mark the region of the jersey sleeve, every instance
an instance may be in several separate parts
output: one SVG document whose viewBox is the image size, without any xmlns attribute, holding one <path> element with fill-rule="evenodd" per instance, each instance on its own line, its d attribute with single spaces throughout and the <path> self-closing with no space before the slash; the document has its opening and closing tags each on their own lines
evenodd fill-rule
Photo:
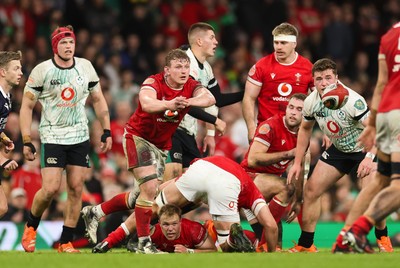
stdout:
<svg viewBox="0 0 400 268">
<path fill-rule="evenodd" d="M 88 85 L 89 91 L 96 91 L 100 89 L 99 84 L 100 86 L 99 79 L 99 78 L 96 71 L 90 61 L 89 61 L 85 59 L 81 59 L 84 60 L 84 65 L 85 71 L 87 74 L 89 81 Z"/>
<path fill-rule="evenodd" d="M 150 89 L 156 92 L 158 92 L 160 87 L 159 88 L 159 83 L 158 85 L 157 81 L 154 76 L 149 76 L 151 77 L 146 78 L 142 84 L 140 90 L 145 89 Z"/>
<path fill-rule="evenodd" d="M 207 238 L 207 232 L 203 225 L 197 222 L 193 222 L 191 227 L 190 228 L 193 244 L 196 246 L 194 247 L 200 247 L 204 242 Z"/>
<path fill-rule="evenodd" d="M 351 90 L 349 92 L 349 111 L 354 120 L 362 122 L 363 121 L 368 117 L 369 113 L 369 109 L 367 104 L 365 100 L 362 96 L 355 92 Z"/>
<path fill-rule="evenodd" d="M 304 102 L 304 106 L 302 111 L 303 119 L 306 121 L 311 121 L 315 120 L 312 110 L 314 97 L 316 96 L 314 95 L 319 93 L 316 91 L 314 91 L 306 98 Z"/>
<path fill-rule="evenodd" d="M 261 124 L 257 130 L 254 140 L 258 141 L 267 146 L 270 147 L 271 144 L 275 137 L 274 132 L 275 134 L 273 127 L 266 121 Z"/>
<path fill-rule="evenodd" d="M 264 65 L 263 62 L 265 58 L 261 59 L 249 69 L 247 80 L 252 83 L 256 85 L 261 87 L 263 84 L 263 72 L 264 74 L 263 65 Z"/>
<path fill-rule="evenodd" d="M 34 67 L 34 68 L 29 76 L 24 89 L 24 92 L 28 92 L 32 93 L 35 97 L 35 99 L 37 99 L 43 90 L 44 78 L 44 77 L 46 73 L 45 66 L 47 66 L 43 63 Z"/>
</svg>

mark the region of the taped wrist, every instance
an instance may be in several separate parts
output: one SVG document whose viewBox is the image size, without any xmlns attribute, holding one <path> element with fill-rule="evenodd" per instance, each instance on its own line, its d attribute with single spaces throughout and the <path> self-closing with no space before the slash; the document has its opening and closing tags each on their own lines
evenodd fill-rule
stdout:
<svg viewBox="0 0 400 268">
<path fill-rule="evenodd" d="M 12 142 L 10 138 L 3 132 L 1 132 L 0 137 L 0 141 L 7 145 L 8 144 Z"/>
<path fill-rule="evenodd" d="M 110 137 L 111 137 L 111 131 L 109 129 L 105 129 L 104 128 L 103 133 L 101 137 L 101 142 L 104 143 L 105 143 L 107 138 Z"/>
<path fill-rule="evenodd" d="M 25 141 L 24 146 L 26 146 L 30 148 L 32 153 L 35 154 L 36 152 L 36 150 L 33 144 L 31 143 L 33 142 L 26 142 Z"/>
</svg>

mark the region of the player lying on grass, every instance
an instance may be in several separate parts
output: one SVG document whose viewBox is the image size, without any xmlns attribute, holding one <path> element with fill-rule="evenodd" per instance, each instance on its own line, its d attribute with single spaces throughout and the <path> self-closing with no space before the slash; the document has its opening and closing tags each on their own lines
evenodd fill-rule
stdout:
<svg viewBox="0 0 400 268">
<path fill-rule="evenodd" d="M 205 193 L 216 231 L 219 245 L 224 252 L 229 252 L 233 251 L 242 252 L 254 252 L 254 246 L 244 234 L 240 224 L 239 208 L 245 208 L 250 209 L 264 228 L 265 232 L 265 238 L 269 251 L 275 251 L 277 240 L 277 225 L 262 195 L 258 190 L 251 179 L 239 164 L 227 158 L 219 156 L 215 156 L 196 160 L 183 175 L 176 180 L 168 182 L 165 187 L 159 194 L 153 207 L 153 213 L 167 204 L 173 204 L 183 208 L 192 202 L 197 203 Z M 135 230 L 136 222 L 133 214 L 114 232 L 94 248 L 103 248 L 106 242 L 106 247 L 110 248 L 115 244 L 113 239 L 123 239 Z M 87 220 L 87 225 L 92 223 Z M 94 216 L 92 220 L 97 220 Z M 108 249 L 102 251 L 106 252 Z"/>
</svg>

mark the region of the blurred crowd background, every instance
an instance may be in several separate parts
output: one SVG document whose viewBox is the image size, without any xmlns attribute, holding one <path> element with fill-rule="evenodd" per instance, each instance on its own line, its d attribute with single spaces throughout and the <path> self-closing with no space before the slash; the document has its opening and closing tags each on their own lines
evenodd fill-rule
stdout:
<svg viewBox="0 0 400 268">
<path fill-rule="evenodd" d="M 1 220 L 25 221 L 35 193 L 41 186 L 39 154 L 36 161 L 24 162 L 22 155 L 22 143 L 19 128 L 19 111 L 25 82 L 35 65 L 52 57 L 50 34 L 56 26 L 73 25 L 76 36 L 76 56 L 90 59 L 97 71 L 110 109 L 112 122 L 113 150 L 106 155 L 99 154 L 100 138 L 102 130 L 89 105 L 87 111 L 90 121 L 92 150 L 91 159 L 92 168 L 88 169 L 85 193 L 83 197 L 85 204 L 96 204 L 109 199 L 116 194 L 130 189 L 135 180 L 127 170 L 121 142 L 124 124 L 137 106 L 137 96 L 141 83 L 147 76 L 161 71 L 164 65 L 164 57 L 168 51 L 187 43 L 187 30 L 192 23 L 203 21 L 209 23 L 215 27 L 219 44 L 216 55 L 211 62 L 222 92 L 243 91 L 248 71 L 257 60 L 273 51 L 271 30 L 280 23 L 287 21 L 297 26 L 300 33 L 296 50 L 313 62 L 322 57 L 330 57 L 338 63 L 340 80 L 370 100 L 377 77 L 377 55 L 381 35 L 400 18 L 400 5 L 398 0 L 381 0 L 377 1 L 359 0 L 348 1 L 310 0 L 186 0 L 22 0 L 0 0 L 0 50 L 21 50 L 23 54 L 22 61 L 24 76 L 19 87 L 14 89 L 12 110 L 6 128 L 7 134 L 14 142 L 16 146 L 12 156 L 21 166 L 14 172 L 1 174 L 4 187 L 10 202 L 9 213 Z M 239 103 L 220 109 L 220 117 L 228 123 L 227 133 L 221 137 L 216 137 L 218 154 L 240 161 L 248 149 L 247 132 Z M 323 197 L 323 211 L 320 221 L 343 221 L 359 189 L 359 183 L 353 174 L 342 178 L 333 189 Z M 44 220 L 61 220 L 67 193 L 62 190 L 45 215 Z M 311 143 L 312 163 L 316 162 L 321 152 L 321 133 L 316 129 Z M 40 148 L 37 130 L 40 113 L 40 104 L 34 109 L 33 137 L 36 148 Z M 113 230 L 129 212 L 112 215 L 106 221 L 107 230 Z M 205 209 L 199 209 L 192 217 L 203 220 Z M 200 147 L 204 132 L 200 123 L 198 141 Z M 392 215 L 393 220 L 397 220 L 397 215 Z"/>
</svg>

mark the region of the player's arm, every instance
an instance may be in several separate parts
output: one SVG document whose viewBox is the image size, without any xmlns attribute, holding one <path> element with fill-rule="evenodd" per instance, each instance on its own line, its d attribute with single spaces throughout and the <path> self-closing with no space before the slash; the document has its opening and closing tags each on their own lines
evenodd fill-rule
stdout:
<svg viewBox="0 0 400 268">
<path fill-rule="evenodd" d="M 243 98 L 242 106 L 243 116 L 247 126 L 248 132 L 248 138 L 250 142 L 253 138 L 255 133 L 256 128 L 255 109 L 255 104 L 261 89 L 261 87 L 254 84 L 248 81 L 246 81 L 244 97 Z"/>
<path fill-rule="evenodd" d="M 101 148 L 102 152 L 106 152 L 112 148 L 112 142 L 110 126 L 110 116 L 108 106 L 104 96 L 100 87 L 100 85 L 97 85 L 98 88 L 96 90 L 92 90 L 91 93 L 93 105 L 94 110 L 99 121 L 103 129 L 103 134 L 101 137 Z"/>
<path fill-rule="evenodd" d="M 188 102 L 186 98 L 181 96 L 175 98 L 171 100 L 161 100 L 157 99 L 157 93 L 155 89 L 149 86 L 143 86 L 139 93 L 139 101 L 143 110 L 148 113 L 158 113 L 163 112 L 167 110 L 175 111 L 186 108 L 188 106 Z"/>
<path fill-rule="evenodd" d="M 381 99 L 382 93 L 388 81 L 388 70 L 386 62 L 384 59 L 380 58 L 378 64 L 378 69 L 379 67 L 377 82 L 374 91 L 371 103 L 370 110 L 370 114 L 368 118 L 368 123 L 366 127 L 361 134 L 358 139 L 359 144 L 364 147 L 364 151 L 370 151 L 374 145 L 375 141 L 376 131 L 376 116 L 379 105 Z"/>
<path fill-rule="evenodd" d="M 225 93 L 221 93 L 221 90 L 219 85 L 216 81 L 214 77 L 210 82 L 211 86 L 208 87 L 208 88 L 215 98 L 216 100 L 216 105 L 218 108 L 233 104 L 242 100 L 244 95 L 244 92 Z"/>
<path fill-rule="evenodd" d="M 295 149 L 287 151 L 277 152 L 268 152 L 269 146 L 258 141 L 259 140 L 254 140 L 250 148 L 248 156 L 248 166 L 254 168 L 258 167 L 267 166 L 285 160 L 292 160 L 295 155 Z"/>
<path fill-rule="evenodd" d="M 204 242 L 200 245 L 197 245 L 195 249 L 194 250 L 195 253 L 201 253 L 212 252 L 216 252 L 217 250 L 217 249 L 214 242 L 210 236 L 208 234 L 207 237 Z"/>
<path fill-rule="evenodd" d="M 293 179 L 298 180 L 302 174 L 302 164 L 304 160 L 304 157 L 309 146 L 310 140 L 315 122 L 314 120 L 308 121 L 307 121 L 303 119 L 299 129 L 295 156 L 293 163 L 293 165 L 289 171 L 287 179 L 287 180 L 288 185 Z"/>
<path fill-rule="evenodd" d="M 376 114 L 381 100 L 382 93 L 388 81 L 388 70 L 386 62 L 384 59 L 379 59 L 379 64 L 378 66 L 379 70 L 378 74 L 377 83 L 375 87 L 371 103 L 371 113 L 369 117 L 368 125 L 374 127 L 375 127 L 376 118 Z"/>
<path fill-rule="evenodd" d="M 32 122 L 33 110 L 37 101 L 37 97 L 33 93 L 28 90 L 25 90 L 22 100 L 20 111 L 20 129 L 22 136 L 24 145 L 23 150 L 23 154 L 26 159 L 31 161 L 35 159 L 36 150 L 31 141 L 31 126 Z"/>
<path fill-rule="evenodd" d="M 202 108 L 208 107 L 215 104 L 216 101 L 214 97 L 208 89 L 202 86 L 196 89 L 193 94 L 193 97 L 188 99 L 189 106 L 191 106 L 204 107 Z"/>
<path fill-rule="evenodd" d="M 192 106 L 189 110 L 188 114 L 195 118 L 214 125 L 216 130 L 224 134 L 226 128 L 226 124 L 224 121 L 217 117 L 205 111 L 201 108 Z"/>
<path fill-rule="evenodd" d="M 276 246 L 278 238 L 278 228 L 276 222 L 271 213 L 268 207 L 265 203 L 265 202 L 260 204 L 262 205 L 257 205 L 256 208 L 259 207 L 259 211 L 254 211 L 253 209 L 253 212 L 256 216 L 259 223 L 263 226 L 264 230 L 264 235 L 268 250 L 268 252 L 273 252 L 276 250 Z"/>
</svg>

